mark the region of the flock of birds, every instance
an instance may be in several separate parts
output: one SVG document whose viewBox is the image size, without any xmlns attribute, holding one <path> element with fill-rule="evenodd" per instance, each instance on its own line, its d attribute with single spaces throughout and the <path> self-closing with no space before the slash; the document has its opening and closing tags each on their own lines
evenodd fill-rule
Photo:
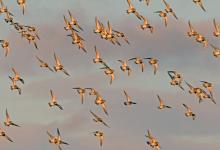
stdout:
<svg viewBox="0 0 220 150">
<path fill-rule="evenodd" d="M 215 104 L 216 102 L 213 93 L 213 84 L 206 81 L 201 81 L 201 86 L 197 87 L 184 80 L 182 74 L 172 70 L 167 72 L 171 80 L 170 85 L 179 87 L 181 90 L 185 91 L 183 84 L 184 82 L 189 90 L 187 91 L 191 94 L 194 94 L 200 103 L 204 100 L 209 100 Z M 0 0 L 1 5 L 0 14 L 5 14 L 5 22 L 14 27 L 17 32 L 30 43 L 33 43 L 36 49 L 38 49 L 36 40 L 40 40 L 37 27 L 24 25 L 14 20 L 14 16 L 4 4 L 2 0 Z M 95 29 L 92 31 L 103 39 L 109 41 L 113 44 L 121 45 L 121 39 L 128 44 L 130 44 L 129 40 L 122 31 L 114 30 L 109 20 L 107 23 L 107 28 L 96 16 L 95 21 Z M 64 30 L 70 33 L 67 36 L 71 37 L 73 46 L 75 45 L 86 53 L 87 51 L 84 45 L 85 40 L 80 35 L 83 29 L 75 17 L 73 17 L 72 13 L 68 10 L 69 17 L 63 16 L 65 26 Z M 159 60 L 153 57 L 135 57 L 124 60 L 116 60 L 121 64 L 120 69 L 129 76 L 130 76 L 133 70 L 128 63 L 133 62 L 140 67 L 142 72 L 144 72 L 145 66 L 147 61 L 152 66 L 154 75 L 157 73 Z M 95 88 L 87 87 L 74 87 L 73 89 L 79 94 L 82 105 L 84 102 L 86 92 L 90 95 L 95 97 L 95 101 L 94 103 L 102 109 L 105 115 L 108 115 L 107 106 L 107 102 L 99 92 Z M 188 22 L 189 30 L 187 33 L 189 37 L 194 37 L 198 43 L 202 43 L 204 47 L 210 46 L 214 49 L 213 54 L 216 57 L 220 57 L 220 49 L 212 44 L 209 44 L 208 40 L 192 26 L 191 21 Z M 100 64 L 101 68 L 106 76 L 110 77 L 110 84 L 112 84 L 115 78 L 114 71 L 101 56 L 101 55 L 97 47 L 95 45 L 95 56 L 93 60 L 93 64 Z M 130 0 L 127 0 L 128 7 L 127 14 L 134 14 L 138 19 L 144 22 L 140 25 L 140 29 L 144 30 L 149 29 L 150 33 L 154 34 L 154 27 L 149 22 L 147 18 L 139 13 Z M 36 58 L 40 67 L 45 68 L 53 72 L 62 72 L 69 77 L 70 75 L 61 63 L 61 59 L 54 53 L 55 64 L 52 68 L 48 63 L 38 56 Z M 15 68 L 12 68 L 13 75 L 8 76 L 12 83 L 10 87 L 11 91 L 17 90 L 20 95 L 22 92 L 22 88 L 17 83 L 25 84 L 24 80 Z M 168 24 L 168 15 L 171 14 L 177 21 L 178 18 L 175 12 L 169 4 L 164 0 L 161 1 L 165 4 L 165 9 L 163 10 L 156 11 L 163 20 L 166 27 Z M 57 127 L 57 135 L 53 135 L 47 131 L 50 143 L 57 145 L 60 150 L 61 150 L 61 144 L 68 145 L 68 143 L 62 140 L 59 129 Z M 152 149 L 159 150 L 161 149 L 161 147 L 156 137 L 154 137 L 151 133 L 149 129 L 146 135 L 147 143 Z M 54 92 L 50 90 L 51 99 L 48 103 L 49 107 L 56 107 L 63 111 L 63 107 L 58 102 Z M 94 122 L 102 124 L 109 128 L 111 127 L 101 117 L 90 110 Z M 194 120 L 196 119 L 196 115 L 188 104 L 182 104 L 185 109 L 185 116 L 190 117 Z M 8 41 L 4 40 L 0 40 L 1 45 L 5 52 L 5 57 L 7 57 L 10 51 L 10 45 Z M 159 96 L 158 93 L 157 97 L 159 101 L 158 109 L 171 109 L 171 105 L 166 105 L 164 99 Z M 103 144 L 105 132 L 99 131 L 94 131 L 93 134 L 99 141 L 101 147 Z M 131 97 L 124 89 L 125 100 L 123 104 L 129 106 L 137 104 L 137 102 L 132 101 Z M 11 120 L 7 108 L 6 113 L 5 126 L 15 126 L 20 127 Z M 216 38 L 220 36 L 220 26 L 213 18 L 214 30 L 213 34 Z M 25 12 L 26 0 L 17 0 L 18 5 L 22 8 L 23 15 Z M 0 136 L 5 138 L 12 142 L 14 141 L 8 136 L 3 128 L 0 128 Z M 207 11 L 203 5 L 202 0 L 193 0 L 194 3 L 200 6 L 203 11 Z M 141 1 L 145 1 L 147 5 L 150 5 L 150 0 L 138 0 Z"/>
</svg>

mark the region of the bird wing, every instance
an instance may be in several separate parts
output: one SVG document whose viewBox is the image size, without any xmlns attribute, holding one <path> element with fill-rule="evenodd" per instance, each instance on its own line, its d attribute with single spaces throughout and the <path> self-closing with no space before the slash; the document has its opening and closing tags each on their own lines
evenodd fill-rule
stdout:
<svg viewBox="0 0 220 150">
<path fill-rule="evenodd" d="M 52 139 L 53 138 L 55 137 L 53 136 L 47 131 L 48 136 Z"/>
<path fill-rule="evenodd" d="M 8 121 L 10 121 L 10 117 L 6 108 L 6 121 L 10 122 Z"/>
<path fill-rule="evenodd" d="M 16 77 L 17 74 L 18 76 L 18 74 L 15 69 L 16 68 L 12 68 L 12 70 Z"/>
<path fill-rule="evenodd" d="M 96 45 L 95 48 L 96 58 L 100 59 L 98 58 L 100 58 L 100 54 L 97 48 L 96 49 Z"/>
<path fill-rule="evenodd" d="M 56 56 L 56 55 L 54 51 L 54 58 L 57 65 L 61 65 L 60 59 Z"/>
<path fill-rule="evenodd" d="M 219 31 L 219 26 L 217 24 L 215 19 L 213 19 L 213 23 L 216 31 Z"/>
<path fill-rule="evenodd" d="M 90 112 L 97 120 L 99 117 L 97 115 L 90 110 Z"/>
<path fill-rule="evenodd" d="M 131 98 L 130 97 L 124 89 L 124 93 L 126 97 L 126 101 L 129 102 L 131 101 Z"/>
</svg>

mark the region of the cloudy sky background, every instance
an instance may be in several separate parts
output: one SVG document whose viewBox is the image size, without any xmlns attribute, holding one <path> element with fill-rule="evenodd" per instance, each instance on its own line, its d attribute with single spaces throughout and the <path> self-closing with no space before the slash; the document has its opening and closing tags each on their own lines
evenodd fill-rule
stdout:
<svg viewBox="0 0 220 150">
<path fill-rule="evenodd" d="M 126 10 L 128 6 L 126 0 L 78 0 L 74 1 L 66 0 L 61 1 L 55 0 L 41 0 L 37 1 L 27 1 L 26 11 L 24 16 L 15 1 L 4 2 L 13 13 L 15 20 L 23 24 L 36 26 L 39 30 L 39 34 L 41 39 L 38 43 L 39 50 L 37 50 L 18 34 L 14 28 L 6 24 L 2 15 L 0 32 L 1 38 L 9 41 L 12 50 L 8 57 L 4 59 L 4 50 L 0 54 L 0 65 L 1 69 L 0 88 L 0 117 L 1 125 L 15 142 L 11 143 L 0 137 L 0 145 L 3 150 L 22 149 L 28 149 L 37 150 L 41 149 L 50 150 L 57 149 L 54 145 L 49 144 L 46 131 L 56 134 L 56 128 L 60 128 L 63 139 L 68 142 L 70 146 L 63 146 L 63 150 L 80 149 L 99 149 L 98 140 L 90 133 L 97 130 L 105 131 L 105 141 L 102 149 L 108 150 L 117 149 L 147 149 L 145 135 L 148 128 L 157 137 L 163 149 L 172 150 L 198 149 L 202 150 L 209 149 L 218 150 L 220 146 L 218 139 L 220 138 L 220 121 L 218 120 L 220 111 L 220 101 L 218 100 L 220 87 L 219 75 L 220 60 L 213 57 L 211 47 L 204 48 L 192 38 L 187 38 L 188 24 L 189 19 L 194 27 L 208 39 L 209 43 L 220 46 L 219 38 L 213 37 L 212 33 L 214 29 L 212 22 L 213 17 L 220 23 L 220 16 L 216 13 L 220 4 L 220 0 L 203 1 L 207 12 L 206 14 L 190 0 L 185 1 L 179 0 L 167 0 L 176 12 L 179 22 L 170 15 L 167 29 L 165 28 L 162 19 L 152 12 L 164 9 L 164 5 L 160 0 L 151 2 L 149 7 L 137 0 L 132 1 L 141 14 L 147 17 L 155 28 L 155 33 L 151 34 L 147 31 L 142 31 L 138 26 L 142 23 L 133 15 L 127 15 Z M 216 98 L 217 106 L 208 101 L 199 104 L 194 96 L 182 91 L 178 88 L 171 87 L 169 83 L 170 79 L 165 71 L 176 70 L 182 74 L 185 80 L 196 86 L 200 86 L 199 80 L 206 80 L 214 84 L 214 95 Z M 109 19 L 114 29 L 125 33 L 132 44 L 128 45 L 121 39 L 122 46 L 113 45 L 92 32 L 95 25 L 95 15 L 106 25 Z M 70 38 L 65 36 L 69 33 L 64 30 L 63 14 L 68 15 L 68 8 L 78 20 L 84 31 L 80 33 L 85 40 L 85 46 L 89 54 L 85 54 L 72 44 Z M 155 57 L 159 59 L 159 71 L 155 77 L 151 67 L 147 63 L 146 70 L 142 74 L 139 67 L 131 63 L 133 70 L 131 77 L 120 71 L 118 59 L 128 59 L 136 56 L 147 57 Z M 107 107 L 110 117 L 106 117 L 100 108 L 94 104 L 94 98 L 86 95 L 85 104 L 81 105 L 79 97 L 72 87 L 95 87 L 107 101 Z M 101 66 L 91 63 L 94 56 L 94 44 L 99 49 L 104 60 L 115 70 L 116 78 L 110 87 L 109 80 L 99 68 Z M 67 77 L 60 72 L 56 73 L 40 68 L 35 56 L 39 56 L 50 64 L 54 65 L 53 53 L 55 52 L 60 57 L 63 64 L 71 76 Z M 7 75 L 12 75 L 11 67 L 15 67 L 25 81 L 25 85 L 19 84 L 22 89 L 22 96 L 18 95 L 16 91 L 10 92 L 10 81 Z M 64 112 L 54 108 L 49 108 L 48 103 L 50 99 L 50 88 L 54 91 L 59 103 L 64 107 Z M 21 128 L 7 128 L 3 126 L 6 107 L 13 121 L 21 125 Z M 89 113 L 90 109 L 104 118 L 111 128 L 109 129 L 93 122 L 92 117 Z M 198 117 L 195 121 L 185 117 L 182 102 L 192 106 Z M 158 101 L 155 94 L 158 94 L 168 103 L 175 109 L 161 111 L 157 110 Z M 122 92 L 125 88 L 128 93 L 138 104 L 129 108 L 123 105 L 124 96 Z"/>
</svg>

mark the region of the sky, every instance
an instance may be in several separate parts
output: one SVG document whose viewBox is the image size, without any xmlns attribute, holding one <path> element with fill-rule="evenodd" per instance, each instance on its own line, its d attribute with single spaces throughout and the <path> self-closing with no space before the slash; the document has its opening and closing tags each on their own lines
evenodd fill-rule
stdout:
<svg viewBox="0 0 220 150">
<path fill-rule="evenodd" d="M 4 16 L 1 14 L 0 29 L 0 39 L 6 39 L 10 42 L 11 52 L 5 59 L 3 50 L 0 51 L 0 92 L 1 96 L 0 103 L 0 125 L 15 142 L 11 143 L 0 137 L 1 149 L 6 150 L 18 149 L 24 150 L 28 149 L 37 150 L 41 149 L 48 150 L 58 149 L 48 142 L 47 130 L 56 135 L 56 128 L 60 129 L 62 138 L 71 145 L 63 146 L 63 150 L 81 149 L 86 150 L 104 149 L 102 150 L 123 149 L 131 150 L 136 149 L 151 149 L 147 146 L 145 135 L 148 128 L 158 140 L 163 150 L 208 149 L 216 150 L 220 148 L 220 121 L 218 120 L 220 111 L 219 92 L 220 88 L 219 71 L 220 60 L 212 55 L 212 47 L 204 48 L 192 38 L 187 37 L 188 25 L 187 23 L 189 19 L 193 26 L 208 39 L 209 43 L 220 47 L 220 40 L 212 35 L 214 28 L 212 21 L 214 17 L 220 24 L 220 17 L 217 13 L 220 0 L 203 1 L 207 12 L 204 12 L 190 0 L 166 0 L 175 11 L 179 19 L 178 21 L 169 15 L 168 27 L 165 27 L 160 17 L 153 12 L 164 9 L 164 5 L 161 0 L 152 0 L 149 6 L 137 0 L 132 0 L 133 4 L 142 15 L 146 16 L 155 28 L 155 33 L 151 34 L 147 31 L 142 31 L 139 26 L 142 22 L 133 15 L 127 15 L 126 10 L 128 6 L 126 0 L 45 0 L 27 0 L 25 14 L 24 16 L 15 1 L 2 1 L 14 15 L 14 19 L 22 24 L 36 26 L 39 31 L 40 40 L 36 42 L 40 50 L 37 50 L 17 33 L 15 29 L 4 22 Z M 209 101 L 205 101 L 199 104 L 195 96 L 189 94 L 186 85 L 184 84 L 185 91 L 171 85 L 167 70 L 175 70 L 183 75 L 184 80 L 196 86 L 200 86 L 200 81 L 205 80 L 214 84 L 214 96 L 216 100 L 216 105 Z M 96 15 L 106 26 L 109 19 L 114 29 L 125 33 L 130 42 L 130 46 L 121 40 L 121 46 L 114 45 L 93 33 Z M 88 52 L 87 54 L 80 50 L 76 46 L 71 44 L 71 39 L 65 35 L 69 34 L 64 29 L 63 15 L 68 15 L 68 10 L 70 10 L 84 30 L 80 34 L 85 40 L 85 46 Z M 159 69 L 155 77 L 151 66 L 146 63 L 146 70 L 142 73 L 137 65 L 130 63 L 133 71 L 130 77 L 121 71 L 118 59 L 127 59 L 138 56 L 143 57 L 156 57 L 159 61 Z M 106 116 L 94 102 L 95 97 L 86 95 L 84 105 L 81 104 L 79 96 L 73 87 L 95 87 L 106 101 L 109 116 Z M 92 60 L 95 55 L 94 48 L 95 44 L 100 51 L 102 57 L 115 71 L 115 79 L 112 85 L 109 85 L 109 78 L 105 76 L 99 65 L 93 64 Z M 61 61 L 71 76 L 66 76 L 60 72 L 54 73 L 40 67 L 35 57 L 38 56 L 53 66 L 55 61 L 53 57 L 54 51 L 60 57 Z M 22 95 L 10 90 L 10 81 L 8 76 L 12 74 L 11 67 L 15 68 L 25 80 L 25 85 L 19 84 L 22 89 Z M 48 103 L 50 99 L 50 88 L 54 91 L 59 103 L 63 106 L 64 111 L 54 108 L 49 108 Z M 109 124 L 111 129 L 93 122 L 89 109 L 101 116 Z M 184 116 L 185 110 L 181 103 L 185 103 L 192 107 L 197 116 L 194 121 Z M 13 121 L 21 126 L 20 128 L 4 126 L 5 113 L 6 107 Z M 158 110 L 157 93 L 174 109 L 168 110 Z M 127 91 L 137 105 L 127 107 L 123 105 L 124 97 L 123 90 Z M 105 135 L 104 143 L 102 149 L 92 132 L 97 130 L 103 131 Z"/>
</svg>

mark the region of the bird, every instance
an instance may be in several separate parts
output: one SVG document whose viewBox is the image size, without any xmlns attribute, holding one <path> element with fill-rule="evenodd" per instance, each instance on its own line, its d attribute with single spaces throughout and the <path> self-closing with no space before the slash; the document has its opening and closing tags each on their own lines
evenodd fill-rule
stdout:
<svg viewBox="0 0 220 150">
<path fill-rule="evenodd" d="M 95 24 L 96 26 L 94 30 L 92 31 L 95 33 L 101 33 L 103 30 L 103 25 L 102 24 L 96 16 L 95 19 Z"/>
<path fill-rule="evenodd" d="M 135 14 L 136 17 L 141 20 L 141 17 L 139 13 L 137 12 L 135 7 L 131 4 L 131 0 L 127 0 L 127 2 L 129 6 L 129 7 L 127 11 L 127 15 L 128 14 L 132 13 Z"/>
<path fill-rule="evenodd" d="M 79 32 L 79 31 L 73 28 L 70 22 L 66 19 L 65 15 L 63 15 L 65 25 L 64 29 L 67 31 L 71 30 L 69 31 L 73 30 L 77 32 Z"/>
<path fill-rule="evenodd" d="M 196 116 L 192 111 L 192 109 L 188 106 L 185 104 L 182 105 L 187 109 L 185 113 L 185 116 L 188 117 L 192 117 L 193 120 L 195 120 Z"/>
<path fill-rule="evenodd" d="M 17 0 L 18 5 L 22 8 L 22 11 L 23 15 L 24 15 L 26 3 L 26 0 Z"/>
<path fill-rule="evenodd" d="M 80 26 L 78 22 L 72 15 L 69 9 L 68 11 L 70 19 L 70 24 L 75 26 L 82 31 L 83 31 L 82 27 Z"/>
<path fill-rule="evenodd" d="M 100 53 L 96 46 L 94 46 L 95 50 L 96 56 L 93 60 L 94 63 L 102 63 L 103 61 L 101 57 L 100 58 Z"/>
<path fill-rule="evenodd" d="M 193 0 L 193 2 L 197 5 L 199 5 L 204 12 L 206 11 L 203 5 L 203 4 L 202 0 Z"/>
<path fill-rule="evenodd" d="M 130 75 L 132 71 L 132 70 L 128 64 L 128 60 L 118 60 L 121 64 L 120 68 L 123 72 L 127 71 L 128 72 L 128 76 L 130 76 Z"/>
<path fill-rule="evenodd" d="M 6 111 L 6 119 L 4 123 L 6 127 L 7 126 L 10 127 L 8 126 L 13 126 L 20 127 L 20 126 L 12 122 L 8 113 L 7 108 Z"/>
<path fill-rule="evenodd" d="M 110 86 L 115 78 L 114 71 L 114 70 L 107 65 L 105 65 L 107 64 L 103 62 L 101 63 L 105 66 L 99 69 L 104 69 L 104 73 L 108 76 L 110 76 Z"/>
<path fill-rule="evenodd" d="M 192 26 L 190 21 L 188 21 L 189 29 L 189 31 L 187 33 L 189 37 L 194 36 L 195 36 L 199 33 L 196 32 Z"/>
<path fill-rule="evenodd" d="M 5 51 L 5 57 L 7 57 L 9 52 L 10 52 L 9 42 L 5 40 L 0 40 L 1 45 L 2 47 Z"/>
<path fill-rule="evenodd" d="M 146 5 L 148 6 L 150 2 L 150 0 L 138 0 L 141 1 L 145 1 Z"/>
<path fill-rule="evenodd" d="M 185 81 L 186 84 L 189 88 L 189 93 L 192 94 L 196 94 L 196 87 L 195 89 L 192 85 Z"/>
<path fill-rule="evenodd" d="M 7 12 L 11 14 L 9 15 L 14 15 L 10 12 L 9 11 L 5 5 L 4 4 L 2 0 L 0 0 L 1 7 L 0 10 L 0 14 L 4 13 L 8 13 Z"/>
<path fill-rule="evenodd" d="M 23 26 L 27 28 L 27 32 L 28 31 L 35 34 L 33 35 L 36 37 L 37 37 L 38 40 L 40 40 L 40 39 L 37 28 L 33 26 L 29 26 L 25 25 L 26 26 Z"/>
<path fill-rule="evenodd" d="M 32 35 L 28 33 L 27 33 L 23 35 L 25 36 L 24 37 L 28 40 L 29 44 L 32 43 L 33 43 L 36 49 L 38 49 L 38 47 L 36 41 L 36 36 L 34 35 Z"/>
<path fill-rule="evenodd" d="M 61 145 L 61 144 L 68 145 L 69 145 L 69 144 L 61 139 L 61 137 L 59 129 L 57 127 L 57 136 L 54 136 L 47 131 L 47 133 L 49 137 L 49 143 L 55 144 L 59 149 L 60 150 L 62 150 Z"/>
<path fill-rule="evenodd" d="M 212 97 L 204 91 L 204 90 L 199 87 L 194 87 L 187 82 L 185 80 L 185 82 L 188 86 L 190 88 L 189 91 L 190 94 L 195 94 L 198 99 L 199 99 L 199 103 L 201 103 L 203 99 L 210 98 Z"/>
<path fill-rule="evenodd" d="M 215 30 L 214 29 L 213 35 L 217 37 L 219 37 L 220 35 L 220 28 L 219 24 L 217 24 L 215 19 L 213 19 L 213 22 Z"/>
<path fill-rule="evenodd" d="M 20 77 L 19 73 L 14 69 L 16 68 L 12 68 L 13 74 L 14 72 L 14 77 L 12 79 L 15 81 L 19 81 L 23 84 L 24 84 L 24 80 Z"/>
<path fill-rule="evenodd" d="M 214 49 L 213 52 L 213 56 L 217 58 L 219 58 L 220 56 L 220 48 L 217 47 L 212 44 L 209 45 Z"/>
<path fill-rule="evenodd" d="M 128 39 L 123 32 L 117 31 L 112 29 L 112 30 L 115 35 L 115 36 L 123 38 L 126 43 L 129 44 L 131 43 L 128 41 Z"/>
<path fill-rule="evenodd" d="M 84 101 L 84 98 L 86 90 L 85 88 L 77 87 L 76 88 L 72 88 L 72 89 L 76 89 L 78 94 L 80 95 L 81 103 L 82 105 Z"/>
<path fill-rule="evenodd" d="M 93 121 L 97 123 L 101 123 L 105 126 L 109 128 L 110 128 L 107 123 L 105 123 L 103 119 L 98 116 L 93 112 L 90 110 L 90 112 L 93 116 L 93 118 L 94 116 Z"/>
<path fill-rule="evenodd" d="M 160 147 L 159 144 L 158 140 L 154 137 L 152 135 L 148 129 L 147 131 L 147 135 L 144 135 L 150 140 L 146 142 L 148 143 L 147 144 L 151 146 L 152 148 L 159 147 Z"/>
<path fill-rule="evenodd" d="M 41 59 L 37 56 L 35 56 L 36 58 L 40 63 L 40 67 L 44 68 L 42 67 L 47 68 L 51 71 L 54 72 L 52 68 L 47 64 L 49 63 L 47 63 Z"/>
<path fill-rule="evenodd" d="M 104 145 L 103 144 L 104 137 L 104 133 L 100 131 L 96 131 L 92 133 L 95 135 L 93 136 L 96 136 L 100 143 L 100 146 Z"/>
<path fill-rule="evenodd" d="M 134 104 L 138 104 L 135 102 L 131 101 L 131 97 L 129 96 L 125 90 L 124 91 L 125 96 L 126 98 L 126 102 L 125 100 L 124 105 L 129 106 Z"/>
<path fill-rule="evenodd" d="M 89 95 L 95 95 L 95 96 L 99 95 L 99 94 L 95 88 L 84 88 L 90 90 L 89 93 Z"/>
<path fill-rule="evenodd" d="M 54 51 L 54 55 L 55 63 L 56 63 L 54 67 L 54 69 L 57 73 L 57 71 L 61 71 L 68 76 L 70 76 L 70 74 L 65 70 L 63 65 L 62 65 L 60 60 L 59 57 L 57 57 L 55 53 Z"/>
<path fill-rule="evenodd" d="M 108 115 L 108 113 L 106 109 L 106 100 L 103 99 L 100 95 L 96 95 L 95 104 L 101 106 L 105 114 Z"/>
<path fill-rule="evenodd" d="M 162 100 L 158 94 L 157 93 L 157 97 L 159 101 L 159 104 L 158 109 L 171 108 L 173 107 L 166 105 L 165 105 L 163 100 Z"/>
<path fill-rule="evenodd" d="M 200 43 L 202 43 L 204 48 L 208 46 L 208 41 L 207 40 L 202 34 L 198 33 L 196 36 L 196 41 Z"/>
<path fill-rule="evenodd" d="M 136 57 L 129 59 L 129 61 L 134 60 L 136 60 L 134 62 L 135 64 L 139 64 L 141 66 L 141 70 L 143 73 L 145 65 L 146 64 L 144 64 L 142 59 L 139 57 Z"/>
<path fill-rule="evenodd" d="M 166 27 L 167 27 L 168 21 L 168 17 L 166 12 L 161 11 L 157 11 L 154 13 L 158 13 L 160 17 L 162 17 L 164 21 Z"/>
<path fill-rule="evenodd" d="M 83 41 L 85 40 L 78 34 L 73 30 L 71 30 L 71 34 L 70 34 L 66 36 L 71 36 L 72 40 L 72 44 L 75 45 L 76 44 L 77 45 L 79 49 L 81 49 L 86 53 L 87 53 L 86 49 L 85 49 Z"/>
<path fill-rule="evenodd" d="M 6 133 L 1 127 L 0 129 L 0 137 L 5 137 L 8 141 L 13 142 L 13 141 Z"/>
<path fill-rule="evenodd" d="M 153 69 L 154 71 L 153 70 L 155 76 L 158 69 L 158 60 L 156 58 L 148 57 L 150 58 L 145 58 L 143 59 L 148 59 L 149 61 L 149 63 L 152 67 L 153 65 Z"/>
<path fill-rule="evenodd" d="M 178 18 L 173 10 L 168 3 L 164 0 L 163 1 L 166 7 L 166 10 L 165 8 L 166 13 L 171 13 L 175 18 L 176 19 L 178 20 Z"/>
<path fill-rule="evenodd" d="M 57 103 L 57 100 L 52 90 L 50 90 L 51 99 L 49 103 L 47 104 L 51 107 L 56 106 L 61 110 L 63 110 L 62 106 L 61 105 Z"/>
<path fill-rule="evenodd" d="M 143 24 L 140 25 L 140 26 L 142 30 L 149 29 L 152 34 L 154 31 L 154 27 L 150 25 L 150 24 L 147 18 L 141 15 L 141 17 L 143 20 L 144 21 Z"/>
<path fill-rule="evenodd" d="M 15 79 L 9 76 L 9 77 L 12 82 L 12 86 L 11 84 L 10 88 L 13 92 L 13 90 L 18 90 L 19 95 L 21 95 L 21 88 L 17 86 L 16 81 L 14 80 Z"/>
<path fill-rule="evenodd" d="M 183 89 L 182 84 L 183 78 L 181 74 L 175 71 L 169 71 L 167 72 L 171 79 L 170 85 L 171 83 L 172 86 L 176 86 L 177 84 L 184 92 L 184 87 Z"/>
<path fill-rule="evenodd" d="M 12 23 L 14 23 L 13 20 L 14 19 L 12 15 L 8 12 L 6 12 L 6 15 L 4 19 L 6 23 L 14 24 Z"/>
<path fill-rule="evenodd" d="M 109 21 L 108 21 L 107 25 L 108 23 L 108 29 L 107 27 L 106 32 L 105 39 L 108 40 L 113 44 L 117 43 L 119 46 L 121 45 L 118 40 L 117 37 L 116 35 L 115 37 L 115 33 L 114 35 L 112 27 Z"/>
<path fill-rule="evenodd" d="M 200 81 L 202 82 L 202 86 L 207 89 L 210 94 L 212 102 L 215 104 L 216 104 L 216 103 L 213 96 L 213 84 L 209 82 L 205 81 Z"/>
</svg>

